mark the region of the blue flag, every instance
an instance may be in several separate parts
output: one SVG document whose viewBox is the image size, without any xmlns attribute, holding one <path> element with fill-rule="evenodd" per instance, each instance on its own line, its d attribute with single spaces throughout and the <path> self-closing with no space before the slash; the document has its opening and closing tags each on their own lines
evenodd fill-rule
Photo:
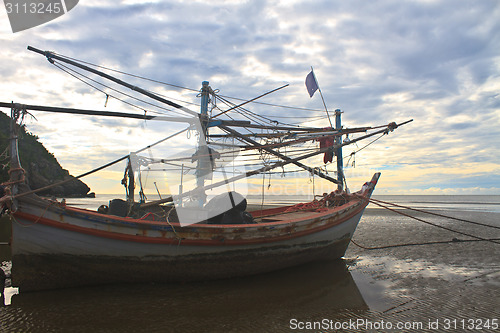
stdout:
<svg viewBox="0 0 500 333">
<path fill-rule="evenodd" d="M 307 76 L 305 82 L 306 88 L 311 98 L 318 89 L 318 85 L 313 71 L 311 71 Z"/>
</svg>

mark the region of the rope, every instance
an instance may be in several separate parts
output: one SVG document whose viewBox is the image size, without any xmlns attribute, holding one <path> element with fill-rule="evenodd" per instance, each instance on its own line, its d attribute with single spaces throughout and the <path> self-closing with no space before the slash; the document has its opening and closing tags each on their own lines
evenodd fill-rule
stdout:
<svg viewBox="0 0 500 333">
<path fill-rule="evenodd" d="M 12 199 L 16 199 L 22 197 L 42 191 L 46 190 L 53 187 L 61 185 L 86 176 L 106 168 L 124 160 L 129 158 L 130 154 L 122 157 L 92 170 L 65 180 L 40 188 L 26 192 L 19 193 L 12 197 Z M 182 133 L 191 127 L 188 127 L 154 143 L 136 151 L 134 154 L 137 154 L 156 145 L 165 141 L 173 137 Z"/>
<path fill-rule="evenodd" d="M 280 124 L 292 126 L 297 126 L 295 125 L 282 122 L 278 122 L 265 116 L 257 114 L 247 109 L 242 107 L 239 107 L 233 110 L 237 112 L 248 119 L 252 117 L 255 119 L 260 119 L 261 122 L 266 122 L 271 125 L 276 124 Z M 223 103 L 231 107 L 237 106 L 233 103 L 225 99 L 218 95 L 216 95 Z M 259 121 L 255 120 L 256 123 L 259 123 Z"/>
<path fill-rule="evenodd" d="M 6 182 L 1 183 L 2 186 L 8 186 L 16 184 L 23 183 L 25 180 L 25 170 L 22 168 L 12 168 L 8 170 L 9 175 L 13 172 L 17 171 L 21 171 L 21 175 L 20 179 Z"/>
<path fill-rule="evenodd" d="M 399 308 L 414 301 L 414 299 L 410 299 L 412 300 L 406 301 L 390 308 L 386 310 L 382 311 L 382 313 L 386 313 L 398 308 Z M 399 311 L 392 314 L 396 314 L 402 311 Z M 404 309 L 403 311 L 405 311 Z"/>
<path fill-rule="evenodd" d="M 444 215 L 425 211 L 382 201 L 374 199 L 370 199 L 370 202 L 378 206 L 399 214 L 433 226 L 455 233 L 474 238 L 473 240 L 461 240 L 454 238 L 450 241 L 438 241 L 414 243 L 410 243 L 398 244 L 374 247 L 369 247 L 359 244 L 352 239 L 351 238 L 351 243 L 365 250 L 374 250 L 392 248 L 410 246 L 430 245 L 463 242 L 469 242 L 486 241 L 497 244 L 500 244 L 500 238 L 484 238 L 435 224 L 396 210 L 380 204 L 382 203 L 419 212 L 460 221 L 498 229 L 498 227 L 462 219 L 460 219 Z"/>
<path fill-rule="evenodd" d="M 11 148 L 7 145 L 6 149 L 0 154 L 0 160 L 7 160 L 9 157 L 9 148 Z"/>
<path fill-rule="evenodd" d="M 32 223 L 28 224 L 24 224 L 17 220 L 13 214 L 13 212 L 10 212 L 10 218 L 22 227 L 25 228 L 30 227 L 38 223 L 40 220 L 45 214 L 48 211 L 49 207 L 56 204 L 56 202 L 54 202 L 50 201 L 40 216 Z"/>
<path fill-rule="evenodd" d="M 478 225 L 491 228 L 500 229 L 500 227 L 481 223 L 463 219 L 453 217 L 431 212 L 418 209 L 410 207 L 387 202 L 376 199 L 371 198 L 370 200 L 371 202 L 376 203 L 376 202 L 391 205 L 397 207 L 415 211 L 441 217 L 459 221 Z"/>
<path fill-rule="evenodd" d="M 370 247 L 364 246 L 358 243 L 351 239 L 351 243 L 363 249 L 368 250 L 374 250 L 391 248 L 402 247 L 411 246 L 430 245 L 443 244 L 454 243 L 477 242 L 483 241 L 483 240 L 476 239 L 470 240 L 460 240 L 455 238 L 449 241 L 436 241 L 430 242 L 412 243 L 408 243 L 391 245 L 375 247 Z M 484 241 L 490 241 L 500 240 L 500 238 L 493 238 L 489 239 L 485 239 Z"/>
<path fill-rule="evenodd" d="M 354 154 L 355 154 L 364 149 L 370 145 L 374 143 L 380 139 L 385 135 L 388 133 L 383 132 L 385 133 L 383 133 L 378 137 L 367 144 L 361 148 L 354 152 Z"/>
<path fill-rule="evenodd" d="M 374 143 L 380 139 L 385 135 L 388 134 L 384 132 L 378 137 L 367 144 L 361 148 L 357 150 L 352 152 L 349 156 L 349 158 L 347 162 L 346 163 L 346 168 L 349 164 L 349 161 L 350 163 L 352 157 L 354 157 L 353 165 L 351 166 L 355 167 L 355 156 L 356 154 L 370 145 Z"/>
<path fill-rule="evenodd" d="M 465 282 L 475 279 L 484 277 L 488 275 L 494 274 L 500 272 L 500 270 L 496 270 L 488 272 L 487 272 L 483 274 L 478 275 L 464 280 L 462 281 Z"/>
<path fill-rule="evenodd" d="M 459 234 L 470 237 L 480 240 L 485 241 L 489 241 L 493 243 L 500 244 L 500 242 L 496 242 L 495 240 L 489 239 L 484 238 L 459 231 L 446 227 L 438 225 L 434 223 L 426 221 L 421 219 L 402 212 L 401 212 L 378 203 L 370 199 L 371 202 L 376 205 L 394 212 L 401 215 L 414 219 L 423 223 L 425 223 L 436 227 L 442 229 Z"/>
<path fill-rule="evenodd" d="M 101 92 L 106 95 L 106 105 L 109 97 L 116 99 L 126 104 L 139 109 L 145 111 L 143 107 L 136 105 L 125 100 L 115 96 L 107 93 L 103 90 L 77 76 L 77 74 L 88 80 L 121 94 L 138 101 L 164 110 L 170 112 L 177 114 L 182 114 L 173 110 L 147 101 L 121 91 L 110 86 L 102 83 L 87 76 L 67 66 L 57 63 L 53 63 L 54 66 L 87 85 Z M 150 110 L 150 112 L 156 112 L 154 113 L 165 114 L 157 111 Z"/>
<path fill-rule="evenodd" d="M 262 184 L 262 186 L 261 197 L 262 195 L 260 208 L 261 218 L 261 223 L 263 220 L 263 215 L 262 213 L 265 200 L 265 177 L 266 173 L 263 173 Z"/>
<path fill-rule="evenodd" d="M 40 220 L 45 214 L 48 211 L 49 207 L 56 204 L 55 202 L 50 201 L 48 205 L 46 206 L 44 211 L 42 213 L 31 225 L 37 224 Z M 23 225 L 26 226 L 31 226 L 29 225 Z M 22 225 L 19 221 L 18 223 Z"/>
<path fill-rule="evenodd" d="M 159 83 L 164 85 L 171 86 L 177 88 L 188 90 L 192 91 L 197 92 L 198 90 L 181 86 L 168 83 L 152 79 L 137 75 L 117 70 L 107 67 L 95 64 L 74 58 L 53 52 L 53 54 L 63 57 L 67 59 L 75 61 L 89 65 L 99 68 L 122 74 L 133 77 L 145 80 L 152 82 Z"/>
<path fill-rule="evenodd" d="M 174 210 L 175 209 L 171 209 L 167 212 L 165 212 L 164 208 L 161 208 L 165 215 L 163 216 L 168 225 L 171 227 L 175 237 L 178 241 L 178 244 L 179 246 L 182 240 L 182 237 L 179 236 L 174 227 L 171 223 L 169 219 L 170 215 Z"/>
<path fill-rule="evenodd" d="M 349 196 L 344 192 L 339 192 L 333 191 L 329 194 L 325 195 L 324 194 L 320 200 L 314 199 L 313 201 L 305 203 L 299 203 L 288 208 L 283 212 L 286 213 L 300 211 L 313 210 L 317 212 L 325 211 L 330 207 L 337 207 L 349 202 Z M 357 196 L 357 198 L 362 200 L 367 198 L 361 196 Z"/>
</svg>

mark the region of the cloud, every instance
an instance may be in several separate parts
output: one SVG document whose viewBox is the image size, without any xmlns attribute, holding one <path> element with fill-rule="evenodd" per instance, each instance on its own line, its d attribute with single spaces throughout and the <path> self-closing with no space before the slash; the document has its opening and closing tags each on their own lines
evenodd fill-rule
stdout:
<svg viewBox="0 0 500 333">
<path fill-rule="evenodd" d="M 313 6 L 309 1 L 189 1 L 122 2 L 89 0 L 82 2 L 63 17 L 36 28 L 13 35 L 7 23 L 0 27 L 0 41 L 3 46 L 0 64 L 0 100 L 37 104 L 133 112 L 143 112 L 112 98 L 104 109 L 105 94 L 94 90 L 50 65 L 43 57 L 27 51 L 26 46 L 31 45 L 104 66 L 197 90 L 205 79 L 224 95 L 249 99 L 289 82 L 288 88 L 263 98 L 261 102 L 298 106 L 319 111 L 275 108 L 257 103 L 247 108 L 290 124 L 324 117 L 309 124 L 328 126 L 320 96 L 309 99 L 303 82 L 312 64 L 329 109 L 343 109 L 343 124 L 351 127 L 412 119 L 416 120 L 356 155 L 358 164 L 370 166 L 370 170 L 380 169 L 394 178 L 393 190 L 429 188 L 440 182 L 435 188 L 454 188 L 455 184 L 469 188 L 500 188 L 499 179 L 484 171 L 472 177 L 451 172 L 465 182 L 456 182 L 435 170 L 441 168 L 450 172 L 447 166 L 457 169 L 464 163 L 473 163 L 476 170 L 488 170 L 496 175 L 499 169 L 489 169 L 488 165 L 499 165 L 500 84 L 500 22 L 500 4 L 496 1 L 471 2 L 458 0 L 426 1 L 315 1 Z M 109 144 L 114 147 L 135 145 L 125 134 L 144 136 L 145 129 L 159 135 L 164 125 L 148 124 L 146 129 L 135 123 L 105 119 L 81 120 L 78 127 L 60 117 L 56 125 L 53 115 L 37 114 L 40 125 L 30 125 L 61 161 L 76 165 L 75 158 L 70 152 L 76 128 L 86 126 L 100 139 L 89 140 L 88 145 L 96 145 L 104 151 L 101 157 L 87 152 L 97 165 L 113 150 L 104 148 Z M 116 74 L 131 83 L 189 103 L 199 103 L 196 93 Z M 403 184 L 404 178 L 411 175 L 404 170 L 434 170 L 424 178 Z M 121 95 L 126 101 L 140 104 L 147 112 L 164 111 Z M 183 104 L 196 111 L 200 107 L 190 104 Z M 56 130 L 58 140 L 48 138 Z M 6 23 L 7 17 L 2 11 L 0 19 Z M 129 130 L 119 130 L 125 125 Z"/>
</svg>

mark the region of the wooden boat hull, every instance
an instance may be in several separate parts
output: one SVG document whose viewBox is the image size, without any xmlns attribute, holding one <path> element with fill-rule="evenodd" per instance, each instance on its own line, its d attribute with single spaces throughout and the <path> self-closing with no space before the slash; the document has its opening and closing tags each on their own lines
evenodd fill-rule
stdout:
<svg viewBox="0 0 500 333">
<path fill-rule="evenodd" d="M 110 283 L 131 282 L 135 283 L 148 282 L 185 281 L 217 279 L 262 273 L 317 260 L 335 259 L 343 256 L 378 178 L 377 174 L 369 187 L 343 206 L 314 210 L 285 212 L 289 208 L 285 207 L 262 223 L 243 225 L 217 225 L 199 224 L 183 227 L 175 223 L 116 217 L 70 207 L 62 207 L 56 203 L 34 198 L 19 200 L 17 211 L 14 215 L 12 248 L 13 260 L 12 278 L 14 284 L 24 291 Z M 275 213 L 271 210 L 262 213 Z"/>
</svg>

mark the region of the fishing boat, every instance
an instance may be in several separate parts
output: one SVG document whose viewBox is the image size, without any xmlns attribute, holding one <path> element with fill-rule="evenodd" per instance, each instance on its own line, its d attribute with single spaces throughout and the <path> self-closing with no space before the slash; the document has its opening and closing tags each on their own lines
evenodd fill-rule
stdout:
<svg viewBox="0 0 500 333">
<path fill-rule="evenodd" d="M 217 97 L 206 81 L 202 83 L 200 113 L 194 112 L 163 97 L 132 85 L 67 57 L 30 47 L 31 51 L 42 54 L 52 63 L 65 63 L 83 69 L 185 112 L 185 117 L 154 116 L 148 115 L 10 103 L 0 103 L 0 107 L 11 108 L 10 181 L 4 185 L 4 195 L 1 199 L 2 211 L 12 217 L 12 282 L 23 291 L 123 282 L 132 283 L 205 280 L 226 278 L 263 273 L 319 260 L 340 258 L 344 255 L 370 197 L 380 177 L 380 173 L 375 174 L 355 192 L 349 192 L 345 185 L 342 155 L 342 147 L 376 135 L 385 135 L 409 121 L 400 124 L 392 123 L 378 127 L 346 128 L 342 126 L 340 109 L 335 112 L 335 126 L 324 128 L 286 126 L 277 123 L 273 127 L 240 120 L 216 118 L 249 102 L 238 104 L 214 116 L 208 112 L 208 102 Z M 164 158 L 141 157 L 140 153 L 150 148 L 158 142 L 76 177 L 80 178 L 120 162 L 125 162 L 126 170 L 122 181 L 126 188 L 126 200 L 115 199 L 95 210 L 72 207 L 63 200 L 47 199 L 36 194 L 44 188 L 34 190 L 29 187 L 19 158 L 17 129 L 27 111 L 38 111 L 138 119 L 142 121 L 163 121 L 187 123 L 187 129 L 198 132 L 197 148 L 182 159 L 178 157 Z M 331 191 L 308 203 L 250 210 L 245 197 L 228 185 L 290 165 L 294 165 L 332 183 Z M 152 165 L 171 164 L 183 160 L 180 178 L 190 169 L 194 177 L 192 182 L 180 182 L 178 191 L 151 201 L 146 200 L 141 186 L 139 201 L 135 195 L 137 175 L 143 170 L 151 171 Z M 214 177 L 219 159 L 229 155 L 222 149 L 228 145 L 230 150 L 264 152 L 274 158 L 261 167 L 230 174 L 225 170 L 220 181 Z M 337 168 L 335 179 L 318 168 L 305 165 L 303 161 L 319 155 L 330 161 L 336 156 Z M 288 156 L 282 148 L 312 141 L 315 148 L 299 155 Z M 239 145 L 216 142 L 217 138 L 237 140 Z M 262 133 L 237 131 L 237 128 L 266 130 Z M 355 139 L 345 140 L 350 133 L 365 133 Z M 206 194 L 209 190 L 223 188 L 215 195 Z M 178 133 L 159 141 L 164 142 Z M 211 134 L 217 128 L 220 134 Z"/>
</svg>

